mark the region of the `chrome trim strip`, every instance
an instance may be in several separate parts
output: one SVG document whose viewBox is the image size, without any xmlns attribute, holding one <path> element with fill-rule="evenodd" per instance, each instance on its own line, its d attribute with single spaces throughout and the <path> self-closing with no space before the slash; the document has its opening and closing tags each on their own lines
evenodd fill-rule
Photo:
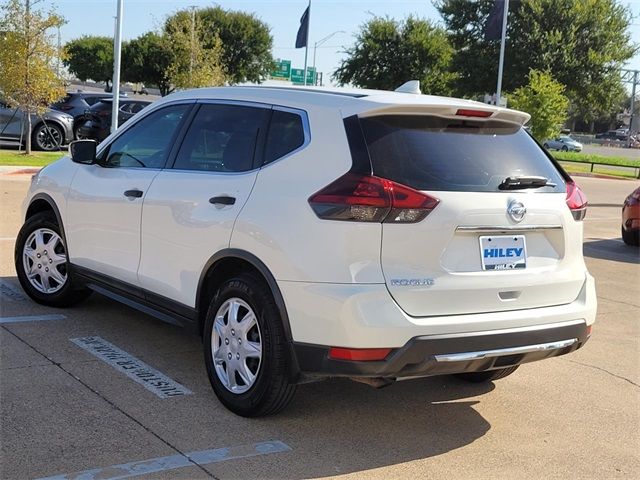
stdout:
<svg viewBox="0 0 640 480">
<path fill-rule="evenodd" d="M 552 229 L 563 229 L 563 226 L 559 224 L 547 224 L 545 225 L 525 225 L 503 226 L 486 226 L 488 225 L 472 226 L 462 225 L 456 227 L 456 231 L 487 232 L 496 232 L 519 231 L 551 230 Z"/>
<path fill-rule="evenodd" d="M 435 360 L 440 363 L 445 362 L 454 362 L 469 361 L 487 358 L 497 357 L 507 355 L 513 355 L 552 350 L 557 350 L 571 346 L 578 341 L 576 338 L 566 340 L 541 344 L 523 346 L 500 349 L 449 354 L 435 355 Z"/>
</svg>

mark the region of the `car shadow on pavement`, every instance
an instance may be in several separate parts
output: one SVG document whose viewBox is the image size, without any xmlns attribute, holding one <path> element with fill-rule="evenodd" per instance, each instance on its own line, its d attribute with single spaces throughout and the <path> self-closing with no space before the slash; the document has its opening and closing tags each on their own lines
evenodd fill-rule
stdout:
<svg viewBox="0 0 640 480">
<path fill-rule="evenodd" d="M 583 245 L 583 252 L 585 257 L 601 259 L 626 263 L 640 264 L 640 248 L 627 245 L 620 239 L 602 239 L 600 240 L 586 241 Z"/>
<path fill-rule="evenodd" d="M 259 420 L 270 424 L 301 459 L 291 464 L 280 461 L 272 472 L 269 467 L 261 471 L 261 478 L 314 478 L 369 470 L 436 456 L 468 445 L 484 435 L 492 426 L 473 408 L 479 401 L 473 397 L 490 392 L 495 388 L 493 383 L 471 384 L 449 377 L 433 377 L 399 382 L 380 390 L 344 379 L 335 379 L 299 387 L 296 397 L 288 409 L 277 416 Z M 301 463 L 305 465 L 303 473 L 297 470 Z"/>
</svg>

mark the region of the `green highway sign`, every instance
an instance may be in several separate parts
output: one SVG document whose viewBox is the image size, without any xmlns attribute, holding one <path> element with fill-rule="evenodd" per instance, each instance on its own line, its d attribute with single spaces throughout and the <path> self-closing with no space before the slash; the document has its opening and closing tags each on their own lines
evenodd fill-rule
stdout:
<svg viewBox="0 0 640 480">
<path fill-rule="evenodd" d="M 282 60 L 278 59 L 275 63 L 275 68 L 271 73 L 271 77 L 273 78 L 289 80 L 291 73 L 291 60 Z"/>
<path fill-rule="evenodd" d="M 304 69 L 300 68 L 291 68 L 291 60 L 283 60 L 279 59 L 276 60 L 274 69 L 270 73 L 270 77 L 273 79 L 284 80 L 288 80 L 297 85 L 304 85 Z M 307 85 L 315 85 L 317 73 L 314 67 L 308 67 L 306 73 Z"/>
<path fill-rule="evenodd" d="M 304 70 L 300 69 L 292 68 L 291 71 L 291 82 L 297 85 L 304 85 Z M 307 85 L 314 85 L 316 77 L 316 70 L 312 67 L 307 67 Z"/>
<path fill-rule="evenodd" d="M 292 83 L 297 84 L 304 84 L 304 70 L 302 69 L 292 68 L 291 71 L 291 75 L 290 79 Z"/>
</svg>

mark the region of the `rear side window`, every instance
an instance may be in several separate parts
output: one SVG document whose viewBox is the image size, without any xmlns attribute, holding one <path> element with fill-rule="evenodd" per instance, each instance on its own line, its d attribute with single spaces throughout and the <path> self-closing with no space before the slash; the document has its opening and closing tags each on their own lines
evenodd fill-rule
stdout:
<svg viewBox="0 0 640 480">
<path fill-rule="evenodd" d="M 499 191 L 498 187 L 505 178 L 517 176 L 543 176 L 556 186 L 547 186 L 534 190 L 538 192 L 562 192 L 565 188 L 563 178 L 543 151 L 521 127 L 505 122 L 493 120 L 483 121 L 455 120 L 423 115 L 390 115 L 360 119 L 375 175 L 395 181 L 419 190 L 448 191 Z"/>
<path fill-rule="evenodd" d="M 292 152 L 302 146 L 305 140 L 303 123 L 302 118 L 299 114 L 275 109 L 273 112 L 266 142 L 265 151 L 264 164 L 267 164 Z"/>
<path fill-rule="evenodd" d="M 186 134 L 175 161 L 173 169 L 220 172 L 244 172 L 252 169 L 259 131 L 263 127 L 268 110 L 264 108 L 235 105 L 213 104 L 206 104 L 201 106 Z"/>
</svg>

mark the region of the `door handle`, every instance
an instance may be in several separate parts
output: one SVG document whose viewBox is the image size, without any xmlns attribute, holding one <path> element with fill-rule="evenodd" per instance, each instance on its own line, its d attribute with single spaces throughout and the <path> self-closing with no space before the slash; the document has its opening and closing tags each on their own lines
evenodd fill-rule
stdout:
<svg viewBox="0 0 640 480">
<path fill-rule="evenodd" d="M 209 199 L 209 203 L 213 204 L 226 205 L 234 205 L 236 200 L 236 198 L 235 197 L 227 196 L 217 196 Z"/>
<path fill-rule="evenodd" d="M 133 190 L 128 190 L 124 192 L 124 196 L 126 197 L 133 198 L 141 198 L 143 195 L 143 191 L 142 191 L 138 189 L 131 189 Z"/>
</svg>

